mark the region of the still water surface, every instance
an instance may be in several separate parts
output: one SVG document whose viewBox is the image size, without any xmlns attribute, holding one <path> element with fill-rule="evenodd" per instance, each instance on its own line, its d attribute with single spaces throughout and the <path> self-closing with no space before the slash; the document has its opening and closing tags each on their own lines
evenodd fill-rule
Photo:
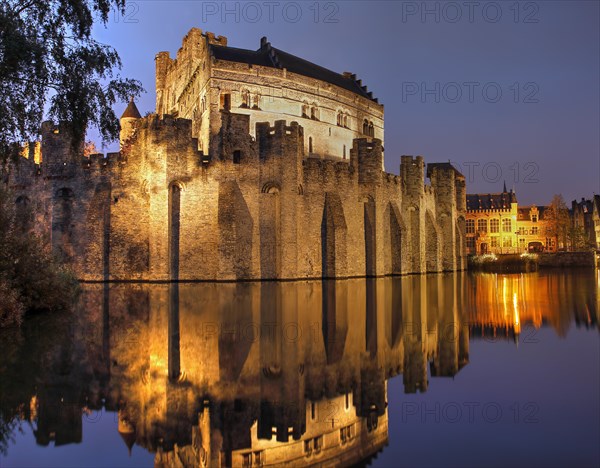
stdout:
<svg viewBox="0 0 600 468">
<path fill-rule="evenodd" d="M 506 275 L 468 273 L 319 282 L 212 284 L 87 284 L 74 312 L 57 316 L 38 316 L 28 321 L 22 330 L 1 332 L 2 356 L 0 364 L 0 466 L 236 466 L 290 463 L 294 465 L 371 463 L 375 466 L 600 466 L 600 356 L 598 271 L 576 271 Z"/>
</svg>

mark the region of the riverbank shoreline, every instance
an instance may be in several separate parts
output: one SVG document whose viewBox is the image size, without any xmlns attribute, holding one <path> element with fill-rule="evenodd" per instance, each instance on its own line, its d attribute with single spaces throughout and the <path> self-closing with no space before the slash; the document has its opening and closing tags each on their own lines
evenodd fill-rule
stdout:
<svg viewBox="0 0 600 468">
<path fill-rule="evenodd" d="M 499 272 L 497 273 L 516 272 L 528 272 L 537 271 L 541 269 L 566 268 L 598 268 L 598 254 L 593 251 L 586 251 L 584 252 L 563 252 L 531 254 L 527 253 L 519 254 L 490 254 L 468 257 L 468 269 L 472 271 Z"/>
</svg>

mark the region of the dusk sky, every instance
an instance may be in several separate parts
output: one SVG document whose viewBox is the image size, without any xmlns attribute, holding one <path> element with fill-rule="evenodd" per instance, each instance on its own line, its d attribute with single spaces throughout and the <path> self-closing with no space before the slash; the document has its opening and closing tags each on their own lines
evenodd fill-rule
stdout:
<svg viewBox="0 0 600 468">
<path fill-rule="evenodd" d="M 194 26 L 227 37 L 229 46 L 257 50 L 261 36 L 267 36 L 273 46 L 340 73 L 347 70 L 357 74 L 385 107 L 385 170 L 398 174 L 400 155 L 424 155 L 426 162 L 452 161 L 466 175 L 468 192 L 498 192 L 505 180 L 508 188 L 515 188 L 520 204 L 548 204 L 554 193 L 562 193 L 567 201 L 600 193 L 600 1 L 477 2 L 376 2 L 368 1 L 312 2 L 253 2 L 143 1 L 130 1 L 125 16 L 113 15 L 107 27 L 96 27 L 95 38 L 116 48 L 123 62 L 122 75 L 141 80 L 147 92 L 137 103 L 142 115 L 155 110 L 154 57 L 158 51 L 169 51 L 174 57 L 186 32 Z"/>
</svg>

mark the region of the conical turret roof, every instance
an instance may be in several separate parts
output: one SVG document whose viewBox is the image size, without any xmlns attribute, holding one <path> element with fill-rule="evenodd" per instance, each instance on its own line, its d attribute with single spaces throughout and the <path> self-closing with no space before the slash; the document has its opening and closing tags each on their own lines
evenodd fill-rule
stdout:
<svg viewBox="0 0 600 468">
<path fill-rule="evenodd" d="M 121 117 L 121 119 L 126 118 L 141 118 L 141 115 L 132 97 L 127 107 Z"/>
</svg>

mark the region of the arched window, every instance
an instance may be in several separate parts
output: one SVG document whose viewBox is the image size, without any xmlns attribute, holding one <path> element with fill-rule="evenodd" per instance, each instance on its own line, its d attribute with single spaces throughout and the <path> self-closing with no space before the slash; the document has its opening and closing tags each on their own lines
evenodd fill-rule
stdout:
<svg viewBox="0 0 600 468">
<path fill-rule="evenodd" d="M 245 89 L 241 91 L 242 102 L 240 106 L 240 107 L 245 108 L 249 108 L 250 106 L 250 94 L 248 90 Z"/>
<path fill-rule="evenodd" d="M 57 191 L 56 196 L 59 199 L 66 200 L 70 200 L 74 197 L 74 193 L 72 189 L 68 188 L 62 188 Z"/>
<path fill-rule="evenodd" d="M 319 120 L 318 114 L 318 110 L 317 107 L 313 106 L 311 108 L 311 113 L 310 118 L 313 120 Z"/>
<path fill-rule="evenodd" d="M 343 124 L 343 118 L 342 111 L 338 111 L 337 118 L 337 124 L 338 126 L 342 126 Z"/>
<path fill-rule="evenodd" d="M 313 153 L 313 141 L 312 137 L 309 137 L 309 154 Z"/>
<path fill-rule="evenodd" d="M 201 114 L 203 114 L 206 110 L 206 96 L 203 96 L 201 99 Z"/>
<path fill-rule="evenodd" d="M 231 106 L 231 95 L 228 93 L 222 93 L 220 96 L 220 108 L 223 110 L 230 110 Z"/>
<path fill-rule="evenodd" d="M 477 230 L 478 232 L 487 233 L 488 227 L 487 219 L 480 219 L 478 220 L 477 221 Z"/>
<path fill-rule="evenodd" d="M 368 135 L 369 129 L 369 124 L 367 120 L 365 119 L 363 122 L 363 128 L 362 133 L 366 135 Z"/>
<path fill-rule="evenodd" d="M 308 112 L 309 114 L 309 107 L 307 103 L 305 101 L 302 106 L 302 117 L 307 118 L 309 117 Z"/>
<path fill-rule="evenodd" d="M 258 93 L 254 95 L 253 109 L 260 109 L 260 96 Z"/>
<path fill-rule="evenodd" d="M 368 135 L 372 137 L 374 137 L 374 126 L 372 120 L 369 124 L 368 129 Z"/>
<path fill-rule="evenodd" d="M 348 128 L 348 116 L 346 113 L 343 117 L 343 126 L 344 128 Z"/>
</svg>

